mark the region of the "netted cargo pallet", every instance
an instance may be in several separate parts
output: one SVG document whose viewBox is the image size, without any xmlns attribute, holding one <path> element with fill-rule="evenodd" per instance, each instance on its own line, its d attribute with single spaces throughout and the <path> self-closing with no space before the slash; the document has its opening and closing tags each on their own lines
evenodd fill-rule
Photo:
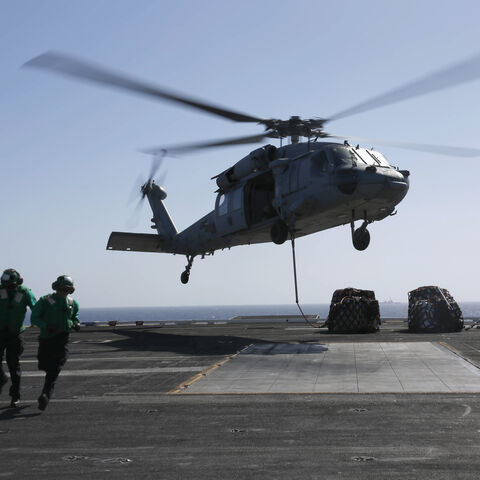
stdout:
<svg viewBox="0 0 480 480">
<path fill-rule="evenodd" d="M 453 332 L 462 330 L 464 326 L 463 317 L 461 310 L 457 303 L 447 290 L 436 286 L 424 286 L 409 292 L 408 297 L 409 301 L 408 312 L 408 327 L 411 332 Z"/>
<path fill-rule="evenodd" d="M 329 313 L 326 324 L 330 332 L 335 333 L 365 333 L 378 331 L 380 327 L 380 314 L 378 301 L 375 298 L 374 292 L 369 290 L 362 290 L 353 288 L 337 289 L 333 295 Z"/>
</svg>

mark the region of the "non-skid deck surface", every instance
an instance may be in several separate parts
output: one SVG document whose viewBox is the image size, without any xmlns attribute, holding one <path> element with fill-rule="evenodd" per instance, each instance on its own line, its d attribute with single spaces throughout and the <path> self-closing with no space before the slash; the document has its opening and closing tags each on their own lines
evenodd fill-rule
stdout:
<svg viewBox="0 0 480 480">
<path fill-rule="evenodd" d="M 391 343 L 336 343 L 314 344 L 255 344 L 248 347 L 229 361 L 180 390 L 179 393 L 229 394 L 252 393 L 357 393 L 464 392 L 480 392 L 480 370 L 439 344 L 430 342 Z"/>
</svg>

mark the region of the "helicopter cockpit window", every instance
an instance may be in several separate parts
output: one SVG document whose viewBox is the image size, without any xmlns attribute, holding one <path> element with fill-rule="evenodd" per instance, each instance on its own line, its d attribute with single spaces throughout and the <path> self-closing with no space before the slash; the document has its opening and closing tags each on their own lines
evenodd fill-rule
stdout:
<svg viewBox="0 0 480 480">
<path fill-rule="evenodd" d="M 219 199 L 218 204 L 218 215 L 225 215 L 227 212 L 227 205 L 228 207 L 227 199 L 226 195 L 222 194 Z"/>
<path fill-rule="evenodd" d="M 355 155 L 350 149 L 346 148 L 338 147 L 330 149 L 333 155 L 335 168 L 342 167 L 351 167 L 356 165 Z"/>
<path fill-rule="evenodd" d="M 325 151 L 322 150 L 314 154 L 311 159 L 311 175 L 319 175 L 328 171 L 329 162 Z"/>
<path fill-rule="evenodd" d="M 358 148 L 359 149 L 355 149 L 355 152 L 362 161 L 364 163 L 368 165 L 379 166 L 380 164 L 376 159 L 369 154 L 367 150 Z"/>
<path fill-rule="evenodd" d="M 378 163 L 382 166 L 386 167 L 390 167 L 390 165 L 384 155 L 379 152 L 375 151 L 369 151 L 368 153 L 377 160 Z"/>
</svg>

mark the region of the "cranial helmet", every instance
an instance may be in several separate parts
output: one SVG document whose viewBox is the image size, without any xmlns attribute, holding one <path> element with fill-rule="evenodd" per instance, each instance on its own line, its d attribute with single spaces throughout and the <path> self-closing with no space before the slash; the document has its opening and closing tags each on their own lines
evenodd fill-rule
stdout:
<svg viewBox="0 0 480 480">
<path fill-rule="evenodd" d="M 3 273 L 1 277 L 1 285 L 7 288 L 14 288 L 22 284 L 23 283 L 23 279 L 19 273 L 19 272 L 14 269 L 6 269 Z"/>
<path fill-rule="evenodd" d="M 58 277 L 56 281 L 52 283 L 52 289 L 55 290 L 61 290 L 65 291 L 70 294 L 74 292 L 75 290 L 73 281 L 71 277 L 66 275 L 63 275 Z"/>
</svg>

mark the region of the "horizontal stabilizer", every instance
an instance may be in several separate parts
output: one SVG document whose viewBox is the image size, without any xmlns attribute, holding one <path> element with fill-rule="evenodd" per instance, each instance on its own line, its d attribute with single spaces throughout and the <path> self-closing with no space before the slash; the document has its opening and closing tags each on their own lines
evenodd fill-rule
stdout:
<svg viewBox="0 0 480 480">
<path fill-rule="evenodd" d="M 128 233 L 124 232 L 112 232 L 107 243 L 107 250 L 133 251 L 142 252 L 162 252 L 163 241 L 161 237 L 157 234 Z"/>
</svg>

